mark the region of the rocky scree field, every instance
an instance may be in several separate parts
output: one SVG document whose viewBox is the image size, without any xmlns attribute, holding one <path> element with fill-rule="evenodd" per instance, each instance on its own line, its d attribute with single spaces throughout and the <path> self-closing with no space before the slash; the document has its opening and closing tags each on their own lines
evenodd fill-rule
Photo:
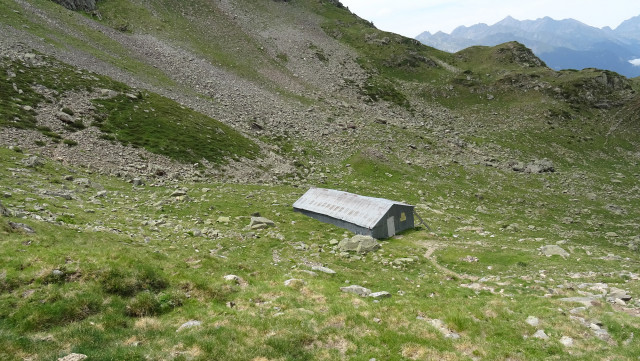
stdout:
<svg viewBox="0 0 640 361">
<path fill-rule="evenodd" d="M 334 1 L 178 2 L 99 1 L 97 13 L 71 12 L 49 1 L 0 1 L 8 11 L 0 15 L 1 42 L 0 87 L 0 356 L 9 360 L 91 359 L 226 360 L 419 360 L 638 359 L 638 322 L 639 169 L 637 80 L 598 70 L 552 72 L 520 43 L 472 48 L 453 54 L 442 53 L 393 34 L 381 32 Z M 422 226 L 385 241 L 359 240 L 347 232 L 292 212 L 291 204 L 312 185 L 413 203 L 432 230 Z M 225 30 L 225 37 L 211 37 L 212 32 Z"/>
</svg>

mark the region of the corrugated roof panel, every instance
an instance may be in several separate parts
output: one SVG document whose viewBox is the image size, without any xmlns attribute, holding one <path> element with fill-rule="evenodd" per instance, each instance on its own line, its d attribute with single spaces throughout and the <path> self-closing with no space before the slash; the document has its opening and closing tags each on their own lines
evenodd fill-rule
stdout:
<svg viewBox="0 0 640 361">
<path fill-rule="evenodd" d="M 294 203 L 293 207 L 304 210 L 322 214 L 370 229 L 374 227 L 393 205 L 397 204 L 402 205 L 408 205 L 403 203 L 381 198 L 368 197 L 346 192 L 328 189 L 318 188 L 311 188 L 300 198 Z"/>
</svg>

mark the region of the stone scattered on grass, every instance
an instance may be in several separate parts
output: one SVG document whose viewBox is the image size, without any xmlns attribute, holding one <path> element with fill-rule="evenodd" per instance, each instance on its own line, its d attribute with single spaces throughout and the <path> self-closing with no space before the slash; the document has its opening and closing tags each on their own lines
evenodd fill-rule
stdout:
<svg viewBox="0 0 640 361">
<path fill-rule="evenodd" d="M 371 290 L 361 286 L 357 285 L 350 285 L 352 286 L 342 287 L 340 288 L 342 292 L 348 293 L 352 293 L 362 297 L 366 297 L 370 295 L 371 294 Z"/>
<path fill-rule="evenodd" d="M 13 230 L 28 233 L 35 233 L 35 230 L 29 226 L 25 224 L 22 223 L 8 222 L 9 225 Z"/>
<path fill-rule="evenodd" d="M 45 162 L 40 157 L 36 156 L 32 156 L 27 158 L 22 159 L 21 163 L 26 166 L 28 167 L 32 167 L 34 168 L 44 166 Z"/>
<path fill-rule="evenodd" d="M 549 338 L 549 336 L 543 331 L 545 330 L 538 330 L 531 336 L 534 338 L 542 339 L 544 340 L 548 340 Z"/>
<path fill-rule="evenodd" d="M 525 322 L 530 325 L 534 327 L 537 327 L 539 324 L 539 320 L 537 317 L 533 316 L 528 316 Z"/>
<path fill-rule="evenodd" d="M 584 307 L 588 308 L 594 305 L 594 302 L 596 302 L 602 297 L 598 296 L 587 296 L 583 297 L 571 297 L 558 299 L 561 301 L 566 302 L 571 302 L 580 303 L 584 305 Z"/>
<path fill-rule="evenodd" d="M 298 279 L 289 279 L 284 282 L 284 286 L 296 289 L 299 289 L 303 287 L 306 283 L 304 280 Z"/>
<path fill-rule="evenodd" d="M 425 318 L 421 316 L 418 316 L 417 319 L 426 321 L 432 326 L 437 329 L 440 333 L 442 333 L 445 338 L 450 338 L 455 340 L 460 339 L 460 335 L 453 331 L 448 328 L 442 320 L 438 319 L 431 319 Z"/>
<path fill-rule="evenodd" d="M 560 256 L 564 258 L 568 257 L 570 255 L 567 251 L 560 247 L 556 245 L 547 245 L 540 248 L 540 252 L 547 257 L 550 257 L 556 255 Z"/>
<path fill-rule="evenodd" d="M 236 275 L 235 275 L 229 274 L 231 275 L 226 275 L 224 276 L 224 280 L 228 282 L 237 284 L 243 287 L 247 286 L 248 284 L 244 279 Z"/>
<path fill-rule="evenodd" d="M 353 252 L 361 254 L 364 254 L 378 250 L 381 247 L 378 241 L 373 238 L 369 236 L 360 235 L 356 235 L 351 238 L 346 238 L 339 242 L 337 247 L 340 252 Z"/>
<path fill-rule="evenodd" d="M 566 347 L 572 347 L 574 343 L 574 342 L 573 338 L 566 336 L 562 336 L 559 342 Z"/>
<path fill-rule="evenodd" d="M 9 217 L 11 216 L 11 212 L 0 202 L 0 216 Z"/>
<path fill-rule="evenodd" d="M 378 291 L 380 292 L 376 292 L 369 294 L 369 297 L 376 298 L 374 299 L 385 298 L 390 298 L 391 296 L 392 295 L 388 292 L 384 291 Z"/>
<path fill-rule="evenodd" d="M 263 229 L 275 226 L 275 223 L 271 220 L 264 217 L 251 217 L 251 222 L 250 220 L 249 228 L 254 229 L 252 230 Z"/>
<path fill-rule="evenodd" d="M 329 268 L 321 266 L 312 266 L 312 271 L 316 271 L 321 272 L 328 274 L 335 274 L 337 273 L 333 270 Z"/>
<path fill-rule="evenodd" d="M 225 225 L 230 223 L 230 217 L 221 216 L 219 217 L 218 217 L 216 221 L 217 223 L 221 223 L 225 224 Z"/>
<path fill-rule="evenodd" d="M 68 355 L 61 358 L 58 358 L 58 361 L 79 361 L 87 359 L 88 357 L 87 355 L 75 353 L 72 353 Z"/>
<path fill-rule="evenodd" d="M 202 322 L 200 321 L 195 320 L 191 320 L 183 324 L 175 331 L 178 332 L 182 330 L 200 326 L 202 325 Z"/>
</svg>

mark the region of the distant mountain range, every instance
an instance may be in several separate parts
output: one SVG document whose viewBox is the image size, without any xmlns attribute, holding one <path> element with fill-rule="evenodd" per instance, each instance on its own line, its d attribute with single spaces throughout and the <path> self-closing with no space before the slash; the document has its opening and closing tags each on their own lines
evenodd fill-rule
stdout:
<svg viewBox="0 0 640 361">
<path fill-rule="evenodd" d="M 609 27 L 599 28 L 590 26 L 573 19 L 557 20 L 547 17 L 534 20 L 519 21 L 510 16 L 493 25 L 479 24 L 468 27 L 462 25 L 449 34 L 438 32 L 434 34 L 424 32 L 415 38 L 422 43 L 451 53 L 475 45 L 493 46 L 509 41 L 517 41 L 527 46 L 550 67 L 554 69 L 572 69 L 595 68 L 612 70 L 628 77 L 640 77 L 640 15 L 627 20 L 614 29 Z"/>
</svg>

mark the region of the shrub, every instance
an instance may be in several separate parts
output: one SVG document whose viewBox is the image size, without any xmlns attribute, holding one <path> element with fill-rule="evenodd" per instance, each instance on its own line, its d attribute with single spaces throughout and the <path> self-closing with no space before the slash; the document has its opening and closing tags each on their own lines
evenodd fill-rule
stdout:
<svg viewBox="0 0 640 361">
<path fill-rule="evenodd" d="M 161 303 L 155 295 L 148 291 L 138 293 L 132 300 L 130 300 L 126 307 L 126 313 L 128 316 L 137 317 L 153 316 L 158 314 L 161 310 Z"/>
</svg>

